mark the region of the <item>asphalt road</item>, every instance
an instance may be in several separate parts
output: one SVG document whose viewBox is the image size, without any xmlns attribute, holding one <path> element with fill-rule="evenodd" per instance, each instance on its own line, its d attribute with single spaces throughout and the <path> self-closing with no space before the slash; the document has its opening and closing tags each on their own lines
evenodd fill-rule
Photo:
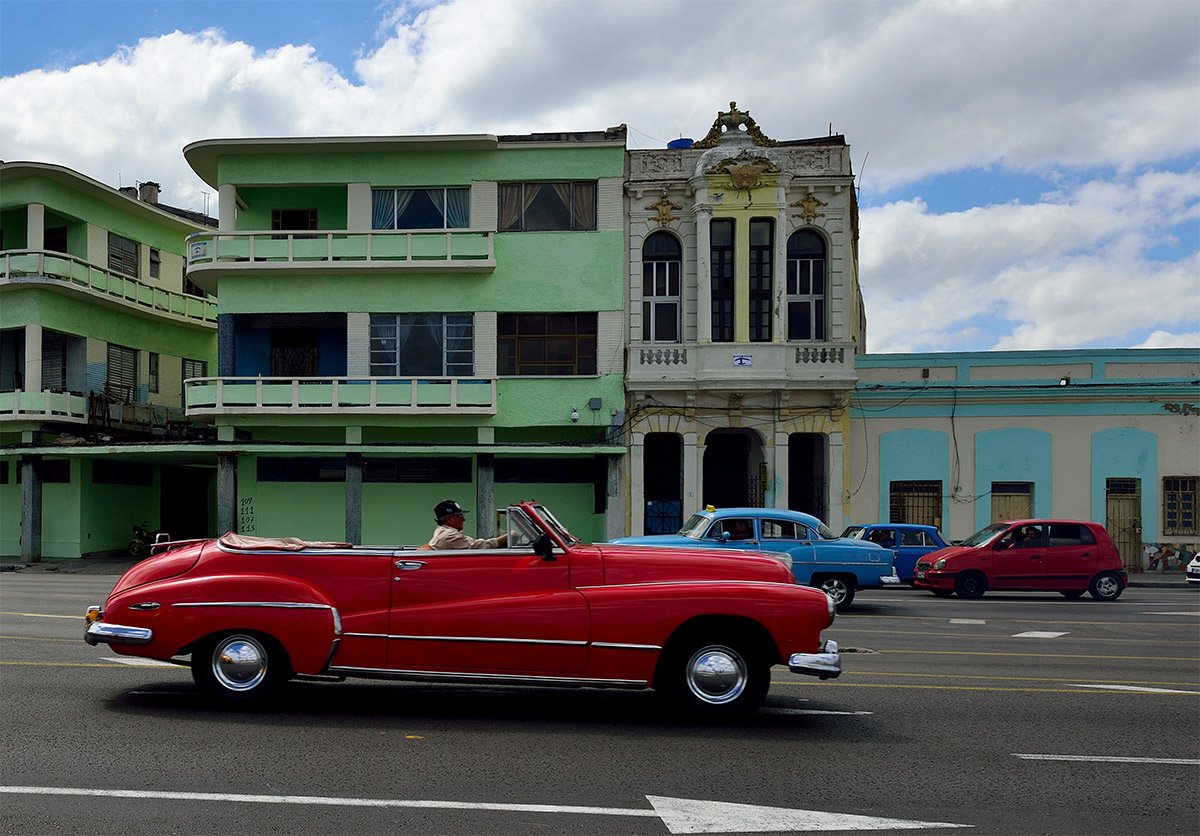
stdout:
<svg viewBox="0 0 1200 836">
<path fill-rule="evenodd" d="M 360 682 L 293 684 L 283 704 L 268 710 L 226 710 L 201 699 L 186 668 L 130 665 L 81 641 L 83 609 L 102 600 L 115 581 L 110 575 L 0 574 L 0 833 L 586 833 L 641 834 L 875 829 L 941 833 L 966 825 L 975 833 L 1194 833 L 1200 824 L 1200 591 L 1132 587 L 1115 603 L 1063 599 L 1055 594 L 994 594 L 977 601 L 942 600 L 910 589 L 864 592 L 827 633 L 845 649 L 843 677 L 823 683 L 777 668 L 766 706 L 750 719 L 718 723 L 683 722 L 648 693 L 441 686 Z"/>
</svg>

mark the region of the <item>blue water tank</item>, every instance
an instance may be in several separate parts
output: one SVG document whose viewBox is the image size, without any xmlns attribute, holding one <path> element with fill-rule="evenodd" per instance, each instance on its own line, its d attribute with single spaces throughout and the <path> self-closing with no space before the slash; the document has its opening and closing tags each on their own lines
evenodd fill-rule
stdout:
<svg viewBox="0 0 1200 836">
<path fill-rule="evenodd" d="M 681 138 L 667 142 L 667 148 L 670 150 L 682 150 L 689 149 L 693 146 L 694 142 L 693 138 Z"/>
</svg>

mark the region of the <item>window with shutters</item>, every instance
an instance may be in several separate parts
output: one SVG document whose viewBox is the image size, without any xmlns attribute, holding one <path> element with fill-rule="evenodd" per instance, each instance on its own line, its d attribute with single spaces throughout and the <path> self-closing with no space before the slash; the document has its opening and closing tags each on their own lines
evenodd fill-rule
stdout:
<svg viewBox="0 0 1200 836">
<path fill-rule="evenodd" d="M 148 387 L 150 392 L 155 393 L 159 393 L 159 370 L 160 354 L 152 352 L 148 354 Z"/>
<path fill-rule="evenodd" d="M 135 349 L 109 343 L 107 347 L 106 393 L 111 397 L 127 402 L 133 402 L 137 385 L 137 353 Z"/>
<path fill-rule="evenodd" d="M 207 376 L 207 365 L 205 361 L 183 358 L 182 363 L 182 375 L 184 379 L 203 378 Z"/>
<path fill-rule="evenodd" d="M 731 342 L 734 338 L 734 221 L 729 219 L 712 220 L 710 227 L 711 301 L 711 337 L 714 342 Z"/>
<path fill-rule="evenodd" d="M 133 241 L 110 232 L 108 236 L 108 270 L 133 278 L 138 278 L 138 245 Z"/>
<path fill-rule="evenodd" d="M 750 223 L 749 270 L 749 337 L 752 342 L 770 342 L 772 333 L 772 259 L 774 243 L 774 228 L 772 219 L 751 219 Z"/>
<path fill-rule="evenodd" d="M 533 376 L 564 376 L 595 375 L 597 368 L 597 315 L 593 313 L 561 313 L 557 314 L 502 314 L 498 316 L 497 329 L 498 371 L 500 375 Z"/>
</svg>

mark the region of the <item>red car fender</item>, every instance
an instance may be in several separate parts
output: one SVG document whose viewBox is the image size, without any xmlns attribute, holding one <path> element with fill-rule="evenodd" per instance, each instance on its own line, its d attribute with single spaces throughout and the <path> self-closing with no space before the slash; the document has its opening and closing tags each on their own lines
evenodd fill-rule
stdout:
<svg viewBox="0 0 1200 836">
<path fill-rule="evenodd" d="M 105 605 L 104 620 L 114 623 L 152 629 L 153 641 L 136 649 L 138 655 L 166 660 L 189 652 L 206 637 L 229 632 L 249 632 L 271 637 L 285 649 L 294 673 L 317 674 L 327 665 L 341 632 L 339 613 L 319 591 L 298 579 L 266 575 L 179 577 L 140 586 L 111 596 Z M 118 652 L 127 652 L 119 645 L 112 646 Z"/>
</svg>

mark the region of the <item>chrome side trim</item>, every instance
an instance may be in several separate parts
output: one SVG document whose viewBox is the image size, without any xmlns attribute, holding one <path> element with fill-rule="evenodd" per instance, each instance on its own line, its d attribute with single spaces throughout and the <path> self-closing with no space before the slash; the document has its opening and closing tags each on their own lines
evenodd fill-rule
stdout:
<svg viewBox="0 0 1200 836">
<path fill-rule="evenodd" d="M 658 645 L 634 644 L 628 643 L 593 642 L 592 646 L 598 648 L 621 649 L 637 650 L 656 651 L 661 651 L 662 647 Z"/>
<path fill-rule="evenodd" d="M 151 611 L 159 609 L 161 605 L 157 602 L 142 602 L 128 606 L 130 610 L 141 611 Z"/>
<path fill-rule="evenodd" d="M 647 680 L 606 679 L 579 677 L 500 674 L 461 672 L 441 672 L 333 666 L 328 670 L 333 674 L 367 678 L 400 679 L 421 681 L 468 682 L 484 682 L 499 684 L 604 687 L 637 689 L 649 687 Z"/>
<path fill-rule="evenodd" d="M 337 651 L 340 645 L 340 638 L 335 638 L 331 644 L 331 648 L 326 661 L 322 668 L 322 672 L 328 670 L 332 664 Z"/>
<path fill-rule="evenodd" d="M 403 635 L 389 634 L 386 638 L 397 640 L 412 640 L 458 642 L 499 643 L 568 646 L 586 646 L 590 643 L 585 640 L 566 640 L 532 639 L 509 637 L 446 636 L 424 635 Z"/>
<path fill-rule="evenodd" d="M 272 608 L 305 609 L 322 609 L 335 610 L 331 605 L 299 602 L 227 601 L 214 601 L 212 602 L 186 602 L 171 604 L 172 607 L 186 608 L 201 607 L 249 607 Z"/>
<path fill-rule="evenodd" d="M 794 581 L 765 581 L 728 578 L 729 579 L 660 581 L 617 584 L 606 584 L 576 587 L 577 590 L 594 589 L 610 589 L 663 586 L 677 586 L 727 584 L 734 583 L 738 584 L 793 587 L 797 585 Z"/>
<path fill-rule="evenodd" d="M 94 646 L 100 643 L 115 644 L 144 645 L 151 642 L 153 637 L 152 629 L 126 626 L 99 621 L 93 621 L 85 631 L 84 639 L 87 644 Z"/>
<path fill-rule="evenodd" d="M 311 556 L 315 555 L 326 556 L 392 556 L 405 549 L 387 548 L 322 548 L 288 549 L 234 548 L 220 542 L 219 538 L 211 541 L 218 550 L 231 554 L 239 555 L 252 554 L 289 556 L 294 555 Z"/>
</svg>

